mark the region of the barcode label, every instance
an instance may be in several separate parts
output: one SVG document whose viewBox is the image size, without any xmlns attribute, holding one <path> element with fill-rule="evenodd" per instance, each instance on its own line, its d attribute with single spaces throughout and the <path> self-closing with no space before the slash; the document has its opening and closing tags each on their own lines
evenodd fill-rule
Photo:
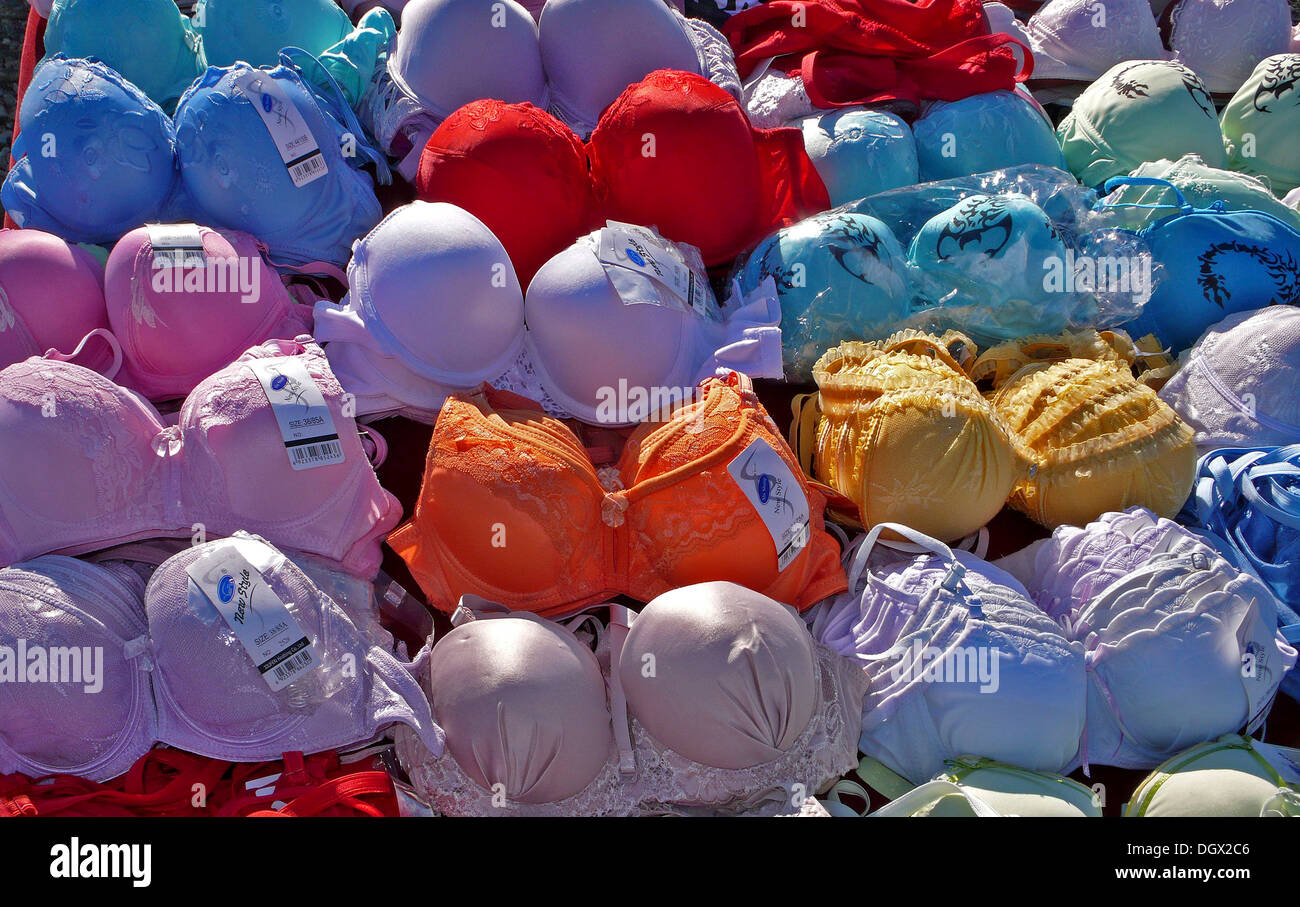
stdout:
<svg viewBox="0 0 1300 907">
<path fill-rule="evenodd" d="M 327 166 L 323 155 L 318 151 L 304 160 L 288 165 L 288 171 L 296 187 L 302 187 L 321 177 L 325 176 L 327 172 Z"/>
<path fill-rule="evenodd" d="M 333 441 L 323 443 L 288 446 L 291 464 L 295 469 L 340 463 L 345 460 L 341 443 Z"/>
<path fill-rule="evenodd" d="M 246 365 L 260 380 L 280 427 L 290 465 L 295 470 L 304 470 L 345 462 L 345 455 L 333 417 L 321 391 L 302 362 L 292 356 L 249 361 Z"/>
<path fill-rule="evenodd" d="M 290 176 L 296 187 L 300 188 L 324 176 L 329 171 L 318 143 L 300 112 L 281 86 L 266 71 L 255 69 L 246 72 L 237 78 L 235 84 L 245 94 L 263 122 L 275 143 Z"/>
<path fill-rule="evenodd" d="M 283 683 L 288 682 L 297 675 L 313 665 L 313 650 L 308 648 L 273 668 L 274 675 L 276 680 Z"/>
<path fill-rule="evenodd" d="M 186 568 L 191 580 L 191 607 L 199 607 L 203 599 L 218 611 L 250 657 L 256 669 L 272 690 L 277 692 L 320 664 L 316 649 L 292 613 L 266 581 L 264 572 L 280 554 L 261 541 L 249 538 L 231 538 L 212 544 L 211 548 Z"/>
</svg>

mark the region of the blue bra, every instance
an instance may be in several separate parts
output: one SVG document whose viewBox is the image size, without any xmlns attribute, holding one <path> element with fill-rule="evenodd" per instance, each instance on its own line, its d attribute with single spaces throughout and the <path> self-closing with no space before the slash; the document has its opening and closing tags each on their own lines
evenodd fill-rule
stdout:
<svg viewBox="0 0 1300 907">
<path fill-rule="evenodd" d="M 1295 610 L 1300 602 L 1300 444 L 1273 448 L 1223 448 L 1204 455 L 1198 463 L 1198 476 L 1192 495 L 1177 518 L 1180 523 L 1210 536 L 1216 547 L 1245 572 L 1253 574 L 1272 589 L 1278 600 L 1279 621 L 1283 635 L 1292 646 L 1300 642 L 1300 617 Z M 1300 700 L 1300 674 L 1292 671 L 1283 682 L 1283 691 Z"/>
<path fill-rule="evenodd" d="M 1110 207 L 1173 208 L 1175 212 L 1138 231 L 1148 244 L 1156 263 L 1163 266 L 1163 279 L 1157 284 L 1140 317 L 1123 327 L 1135 338 L 1150 333 L 1177 352 L 1192 346 L 1207 328 L 1231 314 L 1277 304 L 1300 304 L 1300 231 L 1271 215 L 1256 211 L 1229 210 L 1218 201 L 1208 209 L 1193 208 L 1174 184 L 1154 177 L 1114 177 L 1104 184 L 1107 194 L 1123 184 L 1165 186 L 1175 194 L 1177 205 L 1118 204 L 1099 203 L 1098 210 Z"/>
<path fill-rule="evenodd" d="M 147 221 L 186 219 L 177 162 L 177 140 L 171 119 L 139 89 L 104 63 L 55 55 L 39 64 L 21 106 L 21 132 L 11 151 L 16 161 L 0 190 L 0 202 L 19 226 L 47 231 L 75 243 L 111 243 Z"/>
<path fill-rule="evenodd" d="M 392 179 L 385 159 L 372 145 L 332 77 L 316 58 L 295 47 L 282 52 L 280 66 L 259 70 L 241 62 L 226 68 L 211 67 L 180 100 L 175 118 L 182 177 L 204 224 L 247 232 L 265 242 L 276 265 L 298 267 L 321 261 L 341 268 L 349 260 L 352 243 L 375 226 L 383 216 L 372 178 L 362 167 L 372 164 L 381 185 Z"/>
</svg>

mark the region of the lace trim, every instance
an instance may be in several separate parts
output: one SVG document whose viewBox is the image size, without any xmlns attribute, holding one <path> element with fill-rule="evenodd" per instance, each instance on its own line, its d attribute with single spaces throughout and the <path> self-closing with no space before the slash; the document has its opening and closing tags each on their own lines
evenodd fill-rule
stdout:
<svg viewBox="0 0 1300 907">
<path fill-rule="evenodd" d="M 806 801 L 856 764 L 862 700 L 868 687 L 865 674 L 851 661 L 816 643 L 821 700 L 807 728 L 787 753 L 769 763 L 745 769 L 724 769 L 698 764 L 656 743 L 634 717 L 630 722 L 637 769 L 634 776 L 621 776 L 614 748 L 602 770 L 583 791 L 564 800 L 540 804 L 501 803 L 464 772 L 449 753 L 433 758 L 414 733 L 403 726 L 396 727 L 397 753 L 415 788 L 442 815 L 611 816 L 718 813 L 733 815 L 792 815 L 817 814 Z"/>
</svg>

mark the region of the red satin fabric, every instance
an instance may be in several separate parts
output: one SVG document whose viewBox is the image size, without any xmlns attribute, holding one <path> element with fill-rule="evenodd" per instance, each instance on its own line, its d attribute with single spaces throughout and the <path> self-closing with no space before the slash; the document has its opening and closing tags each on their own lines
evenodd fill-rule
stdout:
<svg viewBox="0 0 1300 907">
<path fill-rule="evenodd" d="M 802 77 L 813 104 L 826 108 L 864 104 L 899 103 L 918 111 L 922 100 L 957 100 L 974 94 L 1011 89 L 1032 72 L 1032 58 L 1027 48 L 1009 35 L 991 35 L 980 0 L 932 0 L 915 3 L 904 0 L 823 0 L 819 3 L 775 0 L 736 14 L 722 28 L 733 48 L 741 76 L 746 77 L 763 61 L 774 58 L 773 69 Z M 1018 60 L 1012 46 L 1021 47 L 1023 60 Z"/>
</svg>

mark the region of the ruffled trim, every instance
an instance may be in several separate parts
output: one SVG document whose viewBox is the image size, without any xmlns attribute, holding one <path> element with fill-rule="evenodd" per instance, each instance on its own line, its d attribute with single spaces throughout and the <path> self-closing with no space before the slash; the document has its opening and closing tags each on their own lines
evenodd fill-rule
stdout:
<svg viewBox="0 0 1300 907">
<path fill-rule="evenodd" d="M 395 731 L 397 755 L 418 793 L 440 814 L 455 816 L 614 816 L 717 813 L 731 815 L 799 815 L 810 811 L 806 800 L 856 765 L 862 699 L 868 682 L 855 663 L 816 643 L 821 699 L 808 726 L 787 752 L 771 762 L 744 769 L 721 769 L 700 764 L 656 743 L 634 717 L 629 721 L 637 771 L 621 776 L 614 748 L 602 769 L 582 792 L 560 801 L 540 804 L 493 803 L 493 796 L 465 773 L 450 753 L 433 758 L 410 729 L 399 725 Z"/>
</svg>

